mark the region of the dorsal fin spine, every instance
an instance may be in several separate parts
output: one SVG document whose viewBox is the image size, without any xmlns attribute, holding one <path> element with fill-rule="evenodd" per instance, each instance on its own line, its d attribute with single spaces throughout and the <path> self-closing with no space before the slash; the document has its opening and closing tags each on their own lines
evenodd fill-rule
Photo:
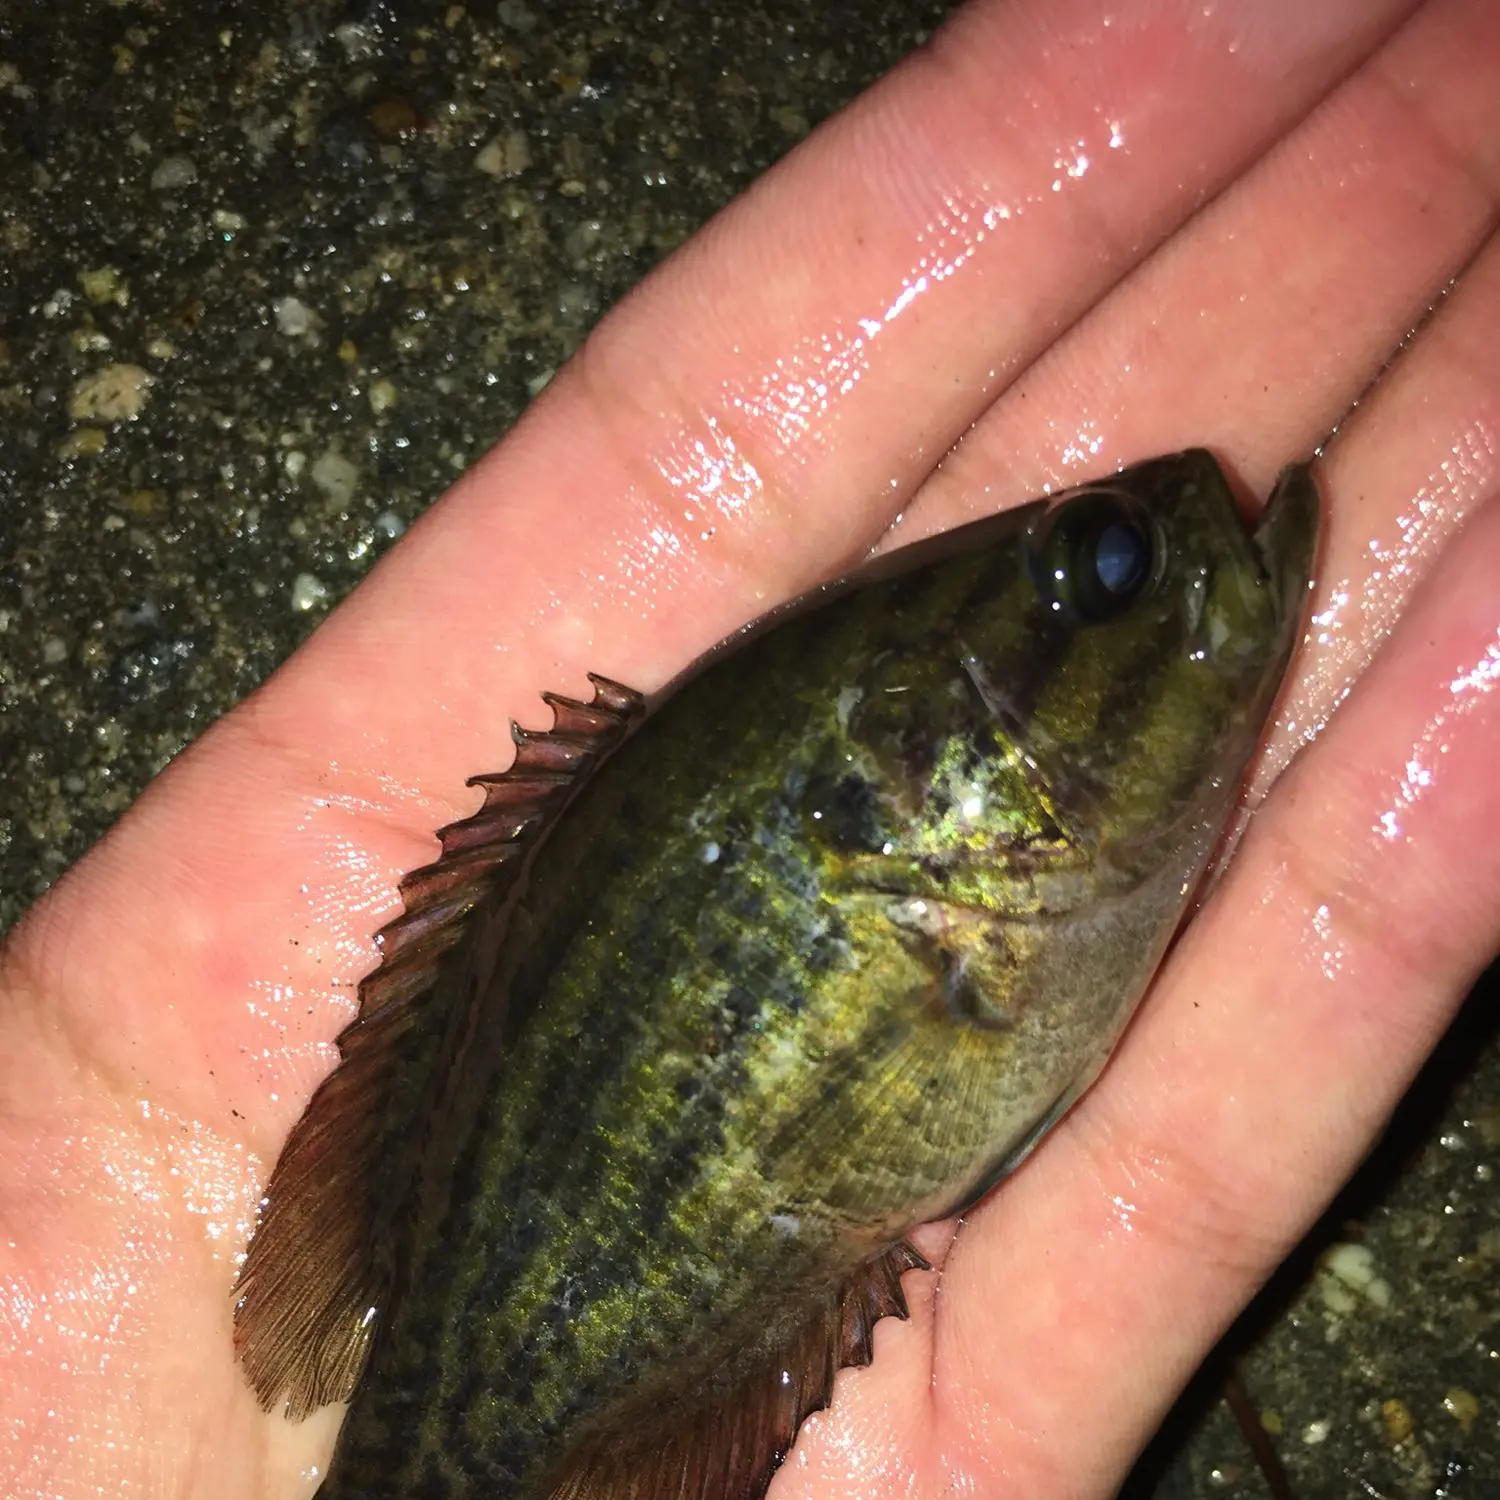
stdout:
<svg viewBox="0 0 1500 1500">
<path fill-rule="evenodd" d="M 235 1340 L 247 1377 L 267 1410 L 282 1402 L 292 1418 L 351 1395 L 362 1372 L 399 1253 L 392 1225 L 420 1184 L 421 1162 L 409 1143 L 432 1132 L 412 1129 L 448 1093 L 458 1060 L 444 1051 L 472 1030 L 453 1010 L 471 999 L 449 976 L 465 962 L 454 954 L 476 919 L 505 924 L 529 856 L 590 772 L 625 738 L 644 712 L 645 700 L 629 688 L 591 674 L 595 697 L 588 703 L 545 693 L 555 717 L 552 731 L 532 731 L 511 725 L 517 752 L 511 769 L 469 778 L 485 792 L 478 812 L 440 829 L 441 856 L 399 882 L 405 910 L 377 933 L 380 964 L 360 985 L 360 1012 L 338 1039 L 342 1060 L 316 1092 L 278 1158 L 236 1287 Z M 399 1086 L 406 1115 L 393 1119 L 388 1105 Z M 402 1173 L 403 1152 L 418 1159 Z"/>
</svg>

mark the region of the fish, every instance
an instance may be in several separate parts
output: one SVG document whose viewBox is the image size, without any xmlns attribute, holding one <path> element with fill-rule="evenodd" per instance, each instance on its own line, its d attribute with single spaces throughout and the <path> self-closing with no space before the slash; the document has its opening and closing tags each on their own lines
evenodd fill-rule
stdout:
<svg viewBox="0 0 1500 1500">
<path fill-rule="evenodd" d="M 915 1227 L 968 1210 L 1020 1164 L 1098 1075 L 1200 890 L 1299 639 L 1320 529 L 1319 493 L 1307 465 L 1287 468 L 1252 531 L 1213 455 L 1189 449 L 896 550 L 770 614 L 714 650 L 653 699 L 597 675 L 589 700 L 546 694 L 551 730 L 514 729 L 514 764 L 475 778 L 484 806 L 439 832 L 441 857 L 402 880 L 403 915 L 385 927 L 338 1065 L 315 1093 L 275 1166 L 236 1286 L 235 1347 L 261 1404 L 295 1419 L 334 1400 L 352 1402 L 321 1494 L 334 1500 L 759 1500 L 809 1414 L 828 1404 L 837 1370 L 871 1362 L 876 1322 L 908 1315 L 902 1279 L 931 1269 L 909 1240 Z"/>
</svg>

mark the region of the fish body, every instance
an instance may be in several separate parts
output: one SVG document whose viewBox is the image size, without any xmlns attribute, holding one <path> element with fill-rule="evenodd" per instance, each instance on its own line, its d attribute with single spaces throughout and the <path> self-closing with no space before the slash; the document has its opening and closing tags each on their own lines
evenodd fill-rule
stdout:
<svg viewBox="0 0 1500 1500">
<path fill-rule="evenodd" d="M 841 1364 L 868 1362 L 874 1320 L 904 1310 L 899 1277 L 924 1263 L 904 1242 L 912 1227 L 971 1205 L 1017 1162 L 1095 1076 L 1155 970 L 1226 823 L 1295 641 L 1317 530 L 1317 499 L 1305 470 L 1289 471 L 1253 537 L 1211 457 L 1190 451 L 918 545 L 767 619 L 672 689 L 642 724 L 636 695 L 602 681 L 592 705 L 560 700 L 554 736 L 523 736 L 518 766 L 445 842 L 344 1043 L 346 1061 L 319 1093 L 279 1167 L 241 1285 L 240 1347 L 262 1398 L 307 1404 L 355 1390 L 326 1496 L 755 1500 Z M 306 1226 L 334 1192 L 304 1164 L 337 1165 L 342 1141 L 364 1163 L 348 1215 L 361 1237 L 330 1275 Z M 411 933 L 449 946 L 402 978 Z M 310 1271 L 313 1288 L 291 1293 L 275 1273 L 289 1263 Z M 508 843 L 511 855 L 476 878 L 463 863 Z M 373 1345 L 347 1328 L 380 1323 Z"/>
</svg>

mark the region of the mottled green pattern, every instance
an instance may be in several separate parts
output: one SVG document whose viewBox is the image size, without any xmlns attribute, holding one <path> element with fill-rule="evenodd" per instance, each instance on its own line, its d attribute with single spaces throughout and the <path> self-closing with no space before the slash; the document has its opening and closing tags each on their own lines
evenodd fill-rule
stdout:
<svg viewBox="0 0 1500 1500">
<path fill-rule="evenodd" d="M 598 773 L 542 850 L 488 998 L 476 1124 L 439 1137 L 444 1161 L 454 1158 L 452 1208 L 411 1247 L 409 1283 L 348 1421 L 328 1495 L 533 1497 L 582 1436 L 689 1420 L 693 1401 L 784 1341 L 807 1308 L 871 1254 L 985 1189 L 1028 1133 L 1091 1079 L 1152 973 L 1221 826 L 1283 670 L 1309 561 L 1316 502 L 1302 482 L 1284 505 L 1270 576 L 1207 455 L 1189 454 L 1130 471 L 1115 483 L 1143 503 L 1157 546 L 1155 583 L 1116 619 L 1088 626 L 1037 594 L 1038 535 L 1075 501 L 1013 513 L 941 546 L 964 549 L 787 619 L 691 681 Z"/>
</svg>

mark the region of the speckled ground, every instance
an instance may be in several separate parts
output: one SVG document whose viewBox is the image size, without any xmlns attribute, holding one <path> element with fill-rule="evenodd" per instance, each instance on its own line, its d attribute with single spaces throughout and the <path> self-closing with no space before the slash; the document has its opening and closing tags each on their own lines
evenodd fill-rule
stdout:
<svg viewBox="0 0 1500 1500">
<path fill-rule="evenodd" d="M 0 770 L 0 930 L 110 823 L 171 755 L 276 666 L 449 479 L 498 437 L 611 301 L 818 121 L 890 66 L 946 9 L 938 0 L 863 0 L 835 8 L 788 0 L 667 8 L 633 0 L 418 4 L 411 0 L 178 4 L 128 0 L 87 8 L 8 0 L 0 11 Z M 1475 998 L 1391 1138 L 1235 1337 L 1245 1379 L 1284 1453 L 1298 1499 L 1500 1496 L 1500 1066 L 1493 990 Z M 1215 1391 L 1222 1357 L 1175 1415 L 1129 1492 L 1173 1499 L 1268 1495 Z"/>
</svg>

